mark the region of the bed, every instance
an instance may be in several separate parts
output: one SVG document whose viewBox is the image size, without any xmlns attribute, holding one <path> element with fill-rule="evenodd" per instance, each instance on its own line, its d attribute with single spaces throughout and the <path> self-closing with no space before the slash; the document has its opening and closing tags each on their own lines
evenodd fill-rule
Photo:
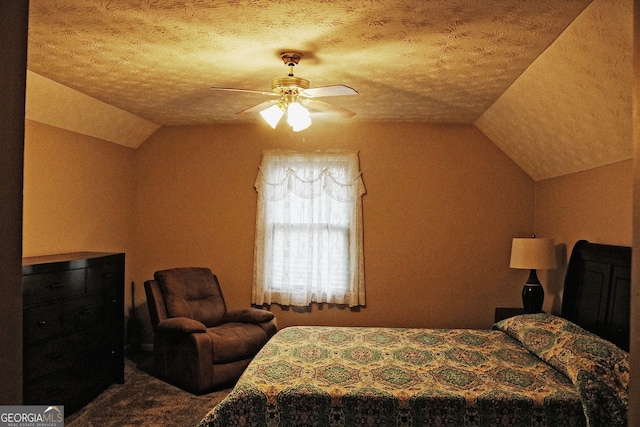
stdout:
<svg viewBox="0 0 640 427">
<path fill-rule="evenodd" d="M 496 426 L 626 426 L 627 403 L 631 248 L 597 244 L 581 240 L 574 246 L 567 271 L 561 317 L 543 313 L 521 315 L 502 320 L 490 330 L 295 326 L 282 329 L 267 343 L 250 364 L 229 395 L 200 420 L 199 427 L 230 426 Z"/>
</svg>

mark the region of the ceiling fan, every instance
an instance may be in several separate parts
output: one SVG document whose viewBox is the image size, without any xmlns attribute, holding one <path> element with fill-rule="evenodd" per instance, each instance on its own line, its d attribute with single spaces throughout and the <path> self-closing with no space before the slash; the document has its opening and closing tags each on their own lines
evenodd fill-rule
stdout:
<svg viewBox="0 0 640 427">
<path fill-rule="evenodd" d="M 213 90 L 255 93 L 276 97 L 276 98 L 238 112 L 237 114 L 259 113 L 274 129 L 285 113 L 287 114 L 287 122 L 292 126 L 294 131 L 306 129 L 311 123 L 309 112 L 305 107 L 322 112 L 333 113 L 345 118 L 353 117 L 355 113 L 344 108 L 316 99 L 320 97 L 354 95 L 359 93 L 352 88 L 345 85 L 336 85 L 311 88 L 308 80 L 294 76 L 293 71 L 294 66 L 298 64 L 303 55 L 296 52 L 283 52 L 280 56 L 285 65 L 289 67 L 289 72 L 287 76 L 272 79 L 272 92 L 255 90 L 217 87 L 212 87 Z"/>
</svg>

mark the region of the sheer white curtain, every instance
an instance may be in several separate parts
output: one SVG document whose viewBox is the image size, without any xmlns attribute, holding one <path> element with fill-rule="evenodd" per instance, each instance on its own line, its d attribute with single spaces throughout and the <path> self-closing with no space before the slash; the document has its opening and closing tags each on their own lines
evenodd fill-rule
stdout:
<svg viewBox="0 0 640 427">
<path fill-rule="evenodd" d="M 312 302 L 324 302 L 357 306 L 365 306 L 365 292 L 363 263 L 362 198 L 365 190 L 360 171 L 357 152 L 301 153 L 269 150 L 264 152 L 255 187 L 258 194 L 254 272 L 252 294 L 252 303 L 258 305 L 275 303 L 285 305 L 307 306 Z"/>
</svg>

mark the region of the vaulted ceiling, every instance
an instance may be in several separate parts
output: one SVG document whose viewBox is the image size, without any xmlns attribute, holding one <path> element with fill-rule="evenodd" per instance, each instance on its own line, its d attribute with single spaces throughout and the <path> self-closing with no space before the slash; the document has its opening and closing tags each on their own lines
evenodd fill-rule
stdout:
<svg viewBox="0 0 640 427">
<path fill-rule="evenodd" d="M 357 113 L 351 120 L 366 122 L 375 121 L 474 124 L 535 180 L 567 174 L 631 158 L 632 0 L 303 0 L 30 0 L 28 62 L 27 117 L 135 148 L 160 126 L 193 125 L 255 121 L 260 117 L 234 114 L 265 100 L 263 94 L 211 91 L 212 86 L 270 91 L 272 78 L 286 75 L 288 70 L 279 58 L 281 51 L 297 51 L 304 55 L 294 73 L 310 81 L 312 87 L 345 84 L 358 90 L 358 96 L 322 98 Z"/>
</svg>

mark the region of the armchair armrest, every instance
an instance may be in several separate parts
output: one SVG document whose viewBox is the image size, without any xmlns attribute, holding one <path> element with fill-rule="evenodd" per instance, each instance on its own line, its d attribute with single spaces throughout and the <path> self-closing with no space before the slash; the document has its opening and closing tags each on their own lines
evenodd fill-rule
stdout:
<svg viewBox="0 0 640 427">
<path fill-rule="evenodd" d="M 224 322 L 231 322 L 250 323 L 257 324 L 267 322 L 274 318 L 274 314 L 268 311 L 263 310 L 255 308 L 247 308 L 245 309 L 233 310 L 226 313 L 224 318 Z"/>
<path fill-rule="evenodd" d="M 175 317 L 160 321 L 157 326 L 158 333 L 190 334 L 193 333 L 202 333 L 206 332 L 206 326 L 197 320 L 184 317 Z"/>
</svg>

